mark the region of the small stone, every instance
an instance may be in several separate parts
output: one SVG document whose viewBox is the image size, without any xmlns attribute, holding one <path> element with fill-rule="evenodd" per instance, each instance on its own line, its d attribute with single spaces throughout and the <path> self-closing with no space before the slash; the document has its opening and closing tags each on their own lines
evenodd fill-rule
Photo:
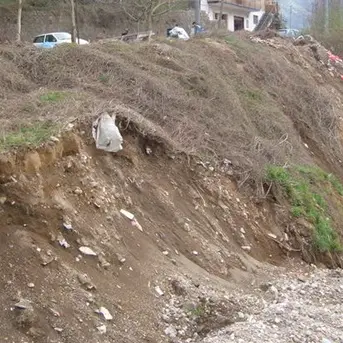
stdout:
<svg viewBox="0 0 343 343">
<path fill-rule="evenodd" d="M 177 332 L 176 328 L 172 325 L 171 325 L 164 330 L 165 335 L 169 336 L 171 338 L 176 338 L 177 334 Z"/>
<path fill-rule="evenodd" d="M 79 281 L 81 285 L 85 286 L 88 290 L 95 290 L 96 288 L 96 287 L 91 281 L 87 274 L 78 274 L 77 276 Z"/>
<path fill-rule="evenodd" d="M 79 251 L 84 254 L 90 256 L 97 256 L 97 253 L 93 250 L 90 248 L 85 246 L 81 246 L 80 248 L 79 246 Z"/>
<path fill-rule="evenodd" d="M 200 254 L 196 251 L 192 251 L 192 254 L 197 256 L 198 255 Z"/>
<path fill-rule="evenodd" d="M 73 230 L 73 228 L 71 224 L 69 223 L 63 223 L 64 230 L 65 229 L 69 231 Z"/>
<path fill-rule="evenodd" d="M 54 142 L 59 142 L 60 141 L 57 137 L 53 136 L 52 137 L 51 135 L 50 140 Z"/>
<path fill-rule="evenodd" d="M 238 312 L 238 316 L 240 319 L 244 319 L 245 317 L 244 313 L 240 312 Z"/>
<path fill-rule="evenodd" d="M 126 262 L 126 258 L 117 253 L 116 255 L 118 260 L 121 264 L 124 264 Z"/>
<path fill-rule="evenodd" d="M 100 307 L 100 310 L 99 308 L 98 313 L 100 313 L 104 318 L 104 319 L 108 321 L 113 320 L 113 317 L 108 310 L 104 307 Z"/>
<path fill-rule="evenodd" d="M 60 245 L 61 246 L 65 248 L 69 248 L 70 246 L 70 245 L 62 235 L 59 235 L 57 238 L 58 241 Z"/>
<path fill-rule="evenodd" d="M 62 330 L 64 329 L 57 327 L 54 328 L 55 331 L 60 333 L 64 331 Z"/>
<path fill-rule="evenodd" d="M 162 251 L 163 255 L 167 256 L 168 254 L 169 256 L 169 252 L 167 251 L 163 251 L 163 253 Z"/>
<path fill-rule="evenodd" d="M 276 317 L 274 321 L 277 325 L 278 324 L 281 323 L 281 319 L 277 317 Z"/>
<path fill-rule="evenodd" d="M 305 283 L 306 281 L 306 277 L 303 275 L 298 275 L 298 280 L 301 282 Z"/>
<path fill-rule="evenodd" d="M 155 290 L 158 296 L 163 296 L 164 294 L 164 293 L 158 285 L 157 287 L 156 285 Z"/>
<path fill-rule="evenodd" d="M 244 227 L 240 228 L 240 232 L 243 234 L 246 234 L 246 232 L 244 228 L 242 228 Z"/>
<path fill-rule="evenodd" d="M 5 196 L 0 196 L 0 204 L 3 205 L 4 205 L 7 199 L 7 197 Z"/>
<path fill-rule="evenodd" d="M 80 187 L 76 187 L 78 188 L 75 188 L 74 193 L 77 195 L 81 195 L 83 192 Z"/>
<path fill-rule="evenodd" d="M 50 308 L 51 313 L 56 317 L 60 317 L 60 313 L 54 309 L 52 308 Z"/>
<path fill-rule="evenodd" d="M 151 148 L 147 146 L 145 149 L 147 155 L 151 155 L 152 153 L 152 149 Z"/>
<path fill-rule="evenodd" d="M 29 300 L 25 299 L 22 299 L 14 305 L 16 308 L 21 309 L 27 309 L 32 308 L 31 302 Z"/>
<path fill-rule="evenodd" d="M 241 246 L 242 249 L 246 251 L 249 251 L 250 253 L 251 249 L 251 246 Z"/>
<path fill-rule="evenodd" d="M 105 269 L 108 269 L 111 265 L 104 257 L 101 253 L 98 257 L 100 264 L 101 267 Z"/>
<path fill-rule="evenodd" d="M 34 288 L 35 287 L 34 283 L 28 283 L 28 287 L 30 288 Z"/>
<path fill-rule="evenodd" d="M 107 328 L 106 325 L 100 325 L 102 326 L 98 326 L 97 329 L 98 330 L 100 334 L 105 334 L 107 332 Z"/>
</svg>

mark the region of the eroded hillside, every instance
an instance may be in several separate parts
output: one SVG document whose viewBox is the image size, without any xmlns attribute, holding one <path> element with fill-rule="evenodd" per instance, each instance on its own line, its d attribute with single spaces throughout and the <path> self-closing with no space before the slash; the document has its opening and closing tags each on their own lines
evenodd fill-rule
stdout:
<svg viewBox="0 0 343 343">
<path fill-rule="evenodd" d="M 342 185 L 340 120 L 341 110 L 341 83 L 315 56 L 310 46 L 296 47 L 285 41 L 252 42 L 246 37 L 230 36 L 218 39 L 203 38 L 185 42 L 158 41 L 147 44 L 128 45 L 113 42 L 82 47 L 66 46 L 48 51 L 39 51 L 27 46 L 0 45 L 0 117 L 2 128 L 0 168 L 1 254 L 2 285 L 0 322 L 1 334 L 5 341 L 26 342 L 214 342 L 220 329 L 222 342 L 248 341 L 263 342 L 269 334 L 269 327 L 259 336 L 247 338 L 248 330 L 239 329 L 249 319 L 262 320 L 276 299 L 291 298 L 318 283 L 318 278 L 331 278 L 334 289 L 326 290 L 324 301 L 339 303 L 343 292 L 335 278 L 341 274 L 318 273 L 302 261 L 336 267 L 341 265 L 341 223 Z M 96 149 L 91 133 L 92 120 L 105 111 L 114 114 L 124 139 L 124 149 L 118 153 L 107 153 Z M 324 339 L 340 340 L 342 333 L 339 323 L 327 328 L 317 312 L 313 312 L 314 321 L 309 323 L 323 328 L 320 333 L 293 328 L 296 339 L 320 342 Z M 269 339 L 284 339 L 283 323 L 287 328 L 287 319 L 280 314 L 277 322 L 271 322 L 270 329 L 276 334 Z M 133 213 L 140 226 L 135 225 L 119 212 L 123 209 Z M 289 281 L 289 290 L 281 285 Z"/>
</svg>

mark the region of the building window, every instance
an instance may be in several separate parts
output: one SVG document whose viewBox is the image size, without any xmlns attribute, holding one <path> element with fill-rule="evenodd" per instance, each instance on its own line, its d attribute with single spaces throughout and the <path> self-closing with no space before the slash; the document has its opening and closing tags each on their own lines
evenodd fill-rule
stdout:
<svg viewBox="0 0 343 343">
<path fill-rule="evenodd" d="M 222 16 L 221 20 L 227 20 L 227 14 L 222 14 Z M 215 13 L 215 20 L 218 20 L 219 16 L 219 13 Z"/>
<path fill-rule="evenodd" d="M 246 19 L 246 27 L 248 30 L 249 26 L 249 19 Z"/>
<path fill-rule="evenodd" d="M 254 15 L 253 18 L 253 24 L 256 25 L 258 24 L 258 21 L 259 19 L 257 15 Z"/>
</svg>

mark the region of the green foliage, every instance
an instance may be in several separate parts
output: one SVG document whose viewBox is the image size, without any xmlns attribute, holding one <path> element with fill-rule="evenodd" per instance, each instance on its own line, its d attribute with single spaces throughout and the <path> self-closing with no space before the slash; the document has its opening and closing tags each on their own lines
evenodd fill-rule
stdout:
<svg viewBox="0 0 343 343">
<path fill-rule="evenodd" d="M 66 92 L 53 91 L 51 92 L 50 92 L 43 94 L 39 97 L 40 101 L 45 102 L 58 102 L 63 100 L 66 98 L 67 94 Z"/>
<path fill-rule="evenodd" d="M 26 126 L 22 126 L 17 130 L 3 135 L 0 139 L 0 151 L 6 151 L 10 149 L 25 146 L 37 146 L 46 141 L 53 135 L 58 131 L 57 125 L 51 123 L 45 122 L 41 122 Z"/>
<path fill-rule="evenodd" d="M 108 84 L 110 79 L 110 78 L 109 74 L 101 74 L 99 77 L 99 81 L 104 84 Z"/>
<path fill-rule="evenodd" d="M 288 169 L 278 166 L 272 165 L 267 167 L 266 174 L 266 181 L 275 183 L 280 186 L 291 203 L 291 214 L 295 217 L 303 217 L 314 225 L 313 242 L 315 247 L 321 252 L 336 252 L 342 250 L 342 246 L 335 230 L 332 226 L 332 221 L 328 214 L 328 205 L 323 195 L 327 189 L 327 185 L 340 195 L 343 195 L 343 186 L 332 174 L 328 174 L 320 168 L 308 166 L 298 166 Z"/>
</svg>

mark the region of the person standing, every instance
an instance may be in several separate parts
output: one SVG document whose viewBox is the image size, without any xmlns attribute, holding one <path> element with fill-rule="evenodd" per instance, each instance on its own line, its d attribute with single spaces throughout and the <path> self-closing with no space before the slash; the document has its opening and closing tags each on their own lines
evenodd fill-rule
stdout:
<svg viewBox="0 0 343 343">
<path fill-rule="evenodd" d="M 197 22 L 193 22 L 192 25 L 192 34 L 190 35 L 194 36 L 204 31 L 203 30 L 203 29 L 201 25 L 196 23 Z"/>
</svg>

